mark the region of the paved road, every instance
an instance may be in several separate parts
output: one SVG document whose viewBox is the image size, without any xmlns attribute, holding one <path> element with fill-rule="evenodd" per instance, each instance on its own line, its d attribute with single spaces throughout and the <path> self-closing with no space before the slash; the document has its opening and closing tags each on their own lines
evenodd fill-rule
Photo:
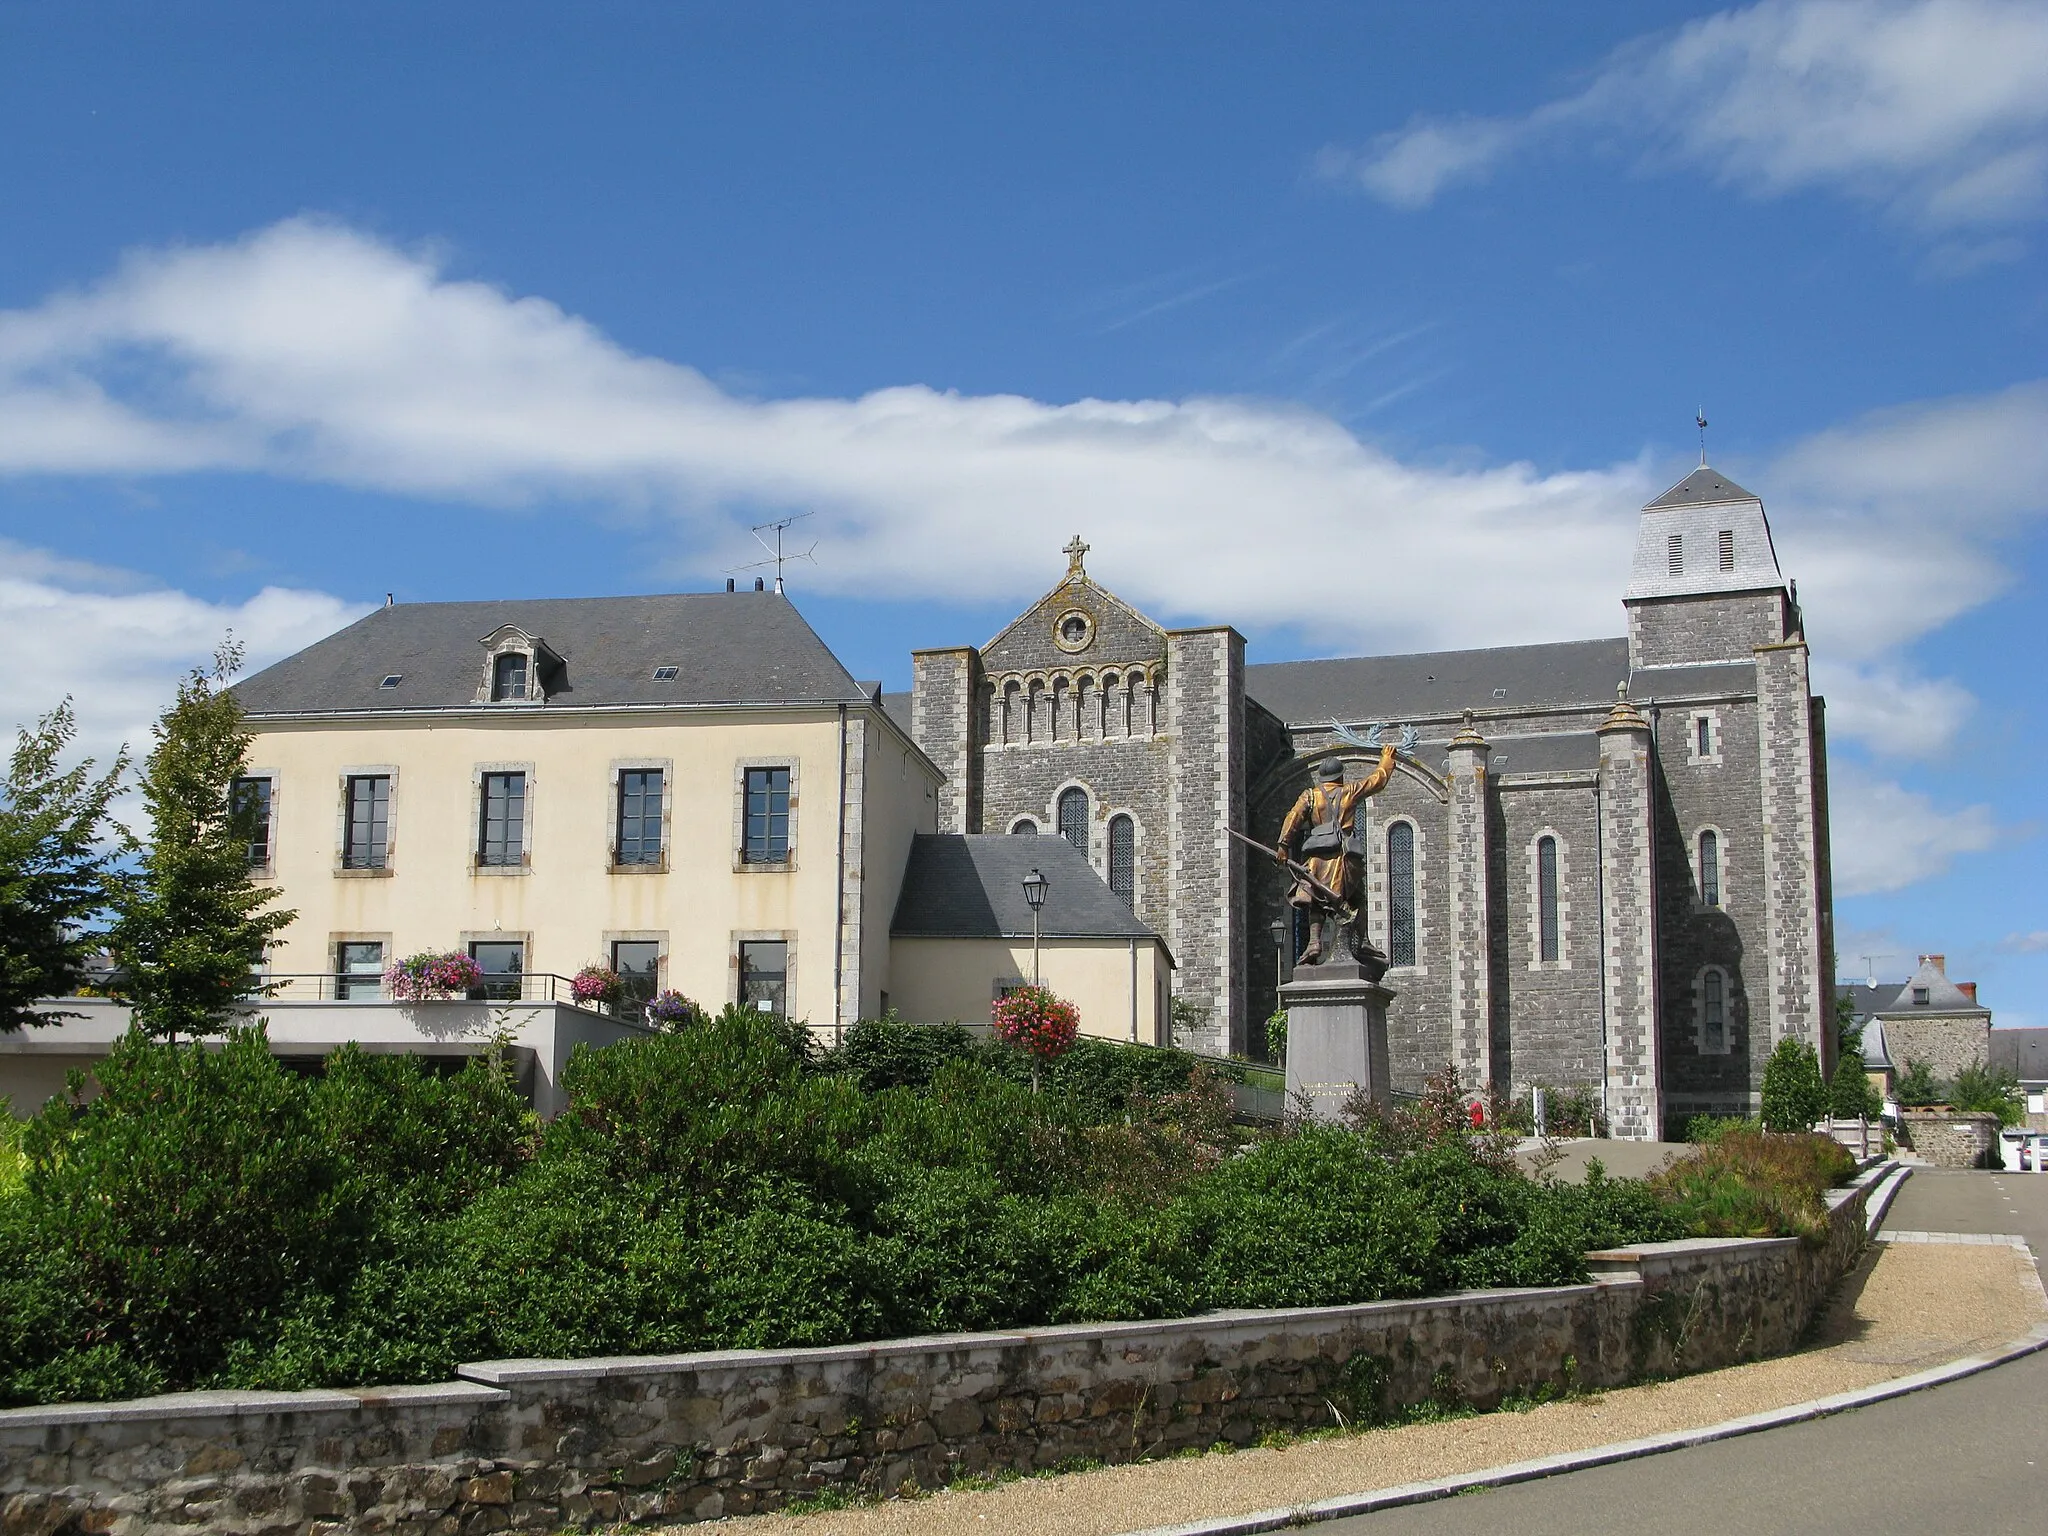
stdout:
<svg viewBox="0 0 2048 1536">
<path fill-rule="evenodd" d="M 1519 1536 L 1581 1536 L 1587 1532 L 1643 1532 L 1663 1536 L 1813 1536 L 1819 1532 L 1888 1533 L 2032 1533 L 2048 1532 L 2048 1352 L 1955 1383 L 1827 1419 L 1627 1463 L 1317 1526 L 1335 1536 L 1468 1536 L 1477 1529 Z M 1906 1182 L 1886 1222 L 1893 1229 L 2017 1233 L 2048 1254 L 2048 1175 L 1922 1171 Z"/>
</svg>

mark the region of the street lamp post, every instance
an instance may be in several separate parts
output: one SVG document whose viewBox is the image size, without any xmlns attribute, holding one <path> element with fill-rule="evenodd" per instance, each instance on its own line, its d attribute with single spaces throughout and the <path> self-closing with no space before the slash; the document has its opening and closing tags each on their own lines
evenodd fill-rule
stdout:
<svg viewBox="0 0 2048 1536">
<path fill-rule="evenodd" d="M 1276 950 L 1276 1000 L 1278 987 L 1285 984 L 1290 934 L 1292 923 L 1284 911 L 1280 916 L 1275 918 L 1270 929 Z"/>
<path fill-rule="evenodd" d="M 1040 913 L 1046 899 L 1050 883 L 1035 866 L 1022 882 L 1025 897 L 1032 911 L 1033 931 L 1033 987 L 1040 986 Z"/>
</svg>

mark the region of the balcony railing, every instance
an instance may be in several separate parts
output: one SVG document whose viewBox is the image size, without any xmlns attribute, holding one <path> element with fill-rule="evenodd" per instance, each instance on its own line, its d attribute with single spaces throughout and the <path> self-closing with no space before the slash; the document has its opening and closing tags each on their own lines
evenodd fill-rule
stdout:
<svg viewBox="0 0 2048 1536">
<path fill-rule="evenodd" d="M 254 1006 L 267 1002 L 339 1002 L 390 1003 L 396 1000 L 380 974 L 344 974 L 324 973 L 270 973 L 252 978 L 252 988 L 246 1000 Z M 615 1006 L 597 1002 L 577 1002 L 571 978 L 549 973 L 490 973 L 470 992 L 430 1001 L 535 1002 L 564 1004 L 628 1019 L 637 1019 L 647 999 L 630 997 Z"/>
</svg>

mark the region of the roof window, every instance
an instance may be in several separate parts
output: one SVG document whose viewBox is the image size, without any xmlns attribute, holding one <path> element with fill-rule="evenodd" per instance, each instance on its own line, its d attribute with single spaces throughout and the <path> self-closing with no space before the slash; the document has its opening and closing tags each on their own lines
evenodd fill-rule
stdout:
<svg viewBox="0 0 2048 1536">
<path fill-rule="evenodd" d="M 494 701 L 523 700 L 528 696 L 528 656 L 523 652 L 512 651 L 501 653 L 494 658 L 492 680 L 491 697 Z"/>
<path fill-rule="evenodd" d="M 665 665 L 654 668 L 652 675 L 652 680 L 665 682 L 678 680 L 679 672 L 679 667 L 674 665 Z"/>
<path fill-rule="evenodd" d="M 379 685 L 379 689 L 395 689 L 402 682 L 403 674 L 389 674 L 384 676 Z"/>
<path fill-rule="evenodd" d="M 1913 987 L 1911 991 L 1912 1003 L 1917 1006 L 1930 1005 L 1930 989 L 1926 987 Z"/>
</svg>

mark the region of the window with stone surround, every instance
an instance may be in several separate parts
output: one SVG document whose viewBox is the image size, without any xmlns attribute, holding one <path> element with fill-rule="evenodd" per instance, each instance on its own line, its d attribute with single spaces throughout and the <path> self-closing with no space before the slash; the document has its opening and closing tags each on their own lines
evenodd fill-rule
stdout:
<svg viewBox="0 0 2048 1536">
<path fill-rule="evenodd" d="M 1698 892 L 1702 905 L 1711 908 L 1719 908 L 1722 904 L 1721 867 L 1721 840 L 1717 831 L 1710 829 L 1699 832 L 1697 843 Z"/>
<path fill-rule="evenodd" d="M 343 840 L 342 865 L 344 869 L 375 870 L 386 868 L 388 859 L 391 776 L 387 774 L 351 774 L 344 780 Z"/>
<path fill-rule="evenodd" d="M 1556 962 L 1560 957 L 1558 842 L 1554 837 L 1543 837 L 1537 843 L 1538 926 L 1539 932 L 1538 959 L 1543 962 Z"/>
<path fill-rule="evenodd" d="M 1108 882 L 1112 890 L 1131 908 L 1135 903 L 1135 821 L 1129 814 L 1118 814 L 1110 819 L 1108 826 Z"/>
<path fill-rule="evenodd" d="M 1723 737 L 1722 724 L 1718 710 L 1707 709 L 1692 711 L 1688 717 L 1686 742 L 1688 762 L 1695 765 L 1720 765 L 1723 761 Z"/>
<path fill-rule="evenodd" d="M 1696 1049 L 1703 1055 L 1725 1055 L 1731 1052 L 1730 1014 L 1732 1006 L 1732 989 L 1728 973 L 1720 966 L 1710 965 L 1701 968 L 1694 981 Z"/>
<path fill-rule="evenodd" d="M 1089 828 L 1090 814 L 1089 799 L 1086 789 L 1072 785 L 1060 792 L 1056 806 L 1056 822 L 1059 834 L 1086 857 L 1089 851 Z"/>
<path fill-rule="evenodd" d="M 1412 822 L 1400 820 L 1392 823 L 1387 830 L 1388 930 L 1388 955 L 1391 966 L 1412 967 L 1416 964 L 1415 828 Z"/>
<path fill-rule="evenodd" d="M 231 787 L 231 808 L 236 815 L 247 815 L 250 833 L 247 849 L 247 865 L 251 872 L 259 875 L 271 872 L 274 859 L 274 817 L 275 775 L 257 772 L 235 778 Z"/>
<path fill-rule="evenodd" d="M 1027 816 L 1017 818 L 1009 828 L 1009 832 L 1014 835 L 1036 835 L 1041 831 L 1038 823 L 1034 818 Z"/>
</svg>

